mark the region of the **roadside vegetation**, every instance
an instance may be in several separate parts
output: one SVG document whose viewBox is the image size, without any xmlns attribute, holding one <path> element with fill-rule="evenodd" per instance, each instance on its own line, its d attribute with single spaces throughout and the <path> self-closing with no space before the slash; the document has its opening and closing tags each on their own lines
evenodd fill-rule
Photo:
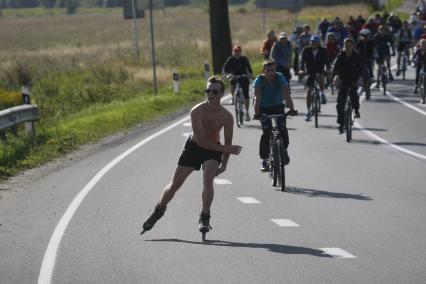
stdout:
<svg viewBox="0 0 426 284">
<path fill-rule="evenodd" d="M 32 103 L 38 105 L 43 119 L 36 125 L 37 134 L 34 139 L 24 136 L 22 129 L 18 138 L 7 132 L 7 142 L 0 142 L 0 181 L 25 169 L 37 166 L 77 148 L 83 143 L 94 142 L 108 135 L 154 120 L 160 116 L 194 104 L 204 99 L 204 76 L 203 65 L 205 60 L 210 58 L 209 24 L 207 7 L 199 6 L 184 6 L 155 11 L 154 18 L 159 90 L 156 96 L 152 93 L 151 50 L 148 17 L 139 20 L 141 57 L 136 60 L 133 45 L 133 22 L 122 18 L 122 8 L 79 8 L 77 14 L 70 16 L 59 9 L 4 9 L 0 24 L 0 110 L 20 104 L 21 100 L 20 87 L 26 84 L 30 86 Z M 255 74 L 259 74 L 262 60 L 259 49 L 269 29 L 290 33 L 294 28 L 295 16 L 289 12 L 268 10 L 265 29 L 262 24 L 262 12 L 249 5 L 240 5 L 230 7 L 231 33 L 234 44 L 240 44 L 253 65 Z M 320 18 L 325 17 L 331 19 L 337 15 L 346 20 L 350 15 L 368 17 L 372 11 L 366 3 L 327 7 L 309 7 L 301 11 L 298 16 L 299 23 L 308 24 L 315 28 Z M 172 69 L 179 71 L 181 83 L 180 94 L 172 93 Z"/>
</svg>

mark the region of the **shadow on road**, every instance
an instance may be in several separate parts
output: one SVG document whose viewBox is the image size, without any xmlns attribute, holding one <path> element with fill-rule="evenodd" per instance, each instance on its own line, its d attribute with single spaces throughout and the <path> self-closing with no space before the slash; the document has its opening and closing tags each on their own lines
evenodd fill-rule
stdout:
<svg viewBox="0 0 426 284">
<path fill-rule="evenodd" d="M 207 240 L 204 242 L 190 241 L 186 240 L 174 239 L 153 239 L 151 240 L 147 240 L 145 241 L 160 242 L 173 242 L 193 244 L 231 247 L 256 248 L 265 249 L 275 253 L 288 254 L 302 254 L 315 256 L 322 257 L 333 258 L 321 250 L 304 247 L 292 246 L 277 244 L 248 243 L 236 242 L 217 240 Z"/>
<path fill-rule="evenodd" d="M 310 197 L 324 197 L 335 198 L 348 199 L 352 199 L 364 201 L 369 201 L 373 200 L 372 198 L 367 196 L 363 196 L 361 192 L 361 194 L 354 194 L 335 192 L 331 192 L 319 190 L 302 188 L 298 187 L 290 187 L 292 186 L 288 187 L 287 188 L 288 193 L 303 195 Z"/>
</svg>

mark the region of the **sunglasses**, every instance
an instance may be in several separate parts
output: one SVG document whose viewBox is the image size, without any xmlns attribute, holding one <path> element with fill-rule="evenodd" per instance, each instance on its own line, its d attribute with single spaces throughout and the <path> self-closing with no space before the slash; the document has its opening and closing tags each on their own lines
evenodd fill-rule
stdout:
<svg viewBox="0 0 426 284">
<path fill-rule="evenodd" d="M 211 94 L 215 95 L 215 96 L 220 94 L 220 91 L 212 89 L 205 89 L 205 93 L 207 94 L 211 93 Z"/>
</svg>

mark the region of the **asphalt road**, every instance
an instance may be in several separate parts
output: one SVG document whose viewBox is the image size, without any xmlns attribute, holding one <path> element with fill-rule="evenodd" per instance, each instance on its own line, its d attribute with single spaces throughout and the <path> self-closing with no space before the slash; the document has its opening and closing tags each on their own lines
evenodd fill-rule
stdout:
<svg viewBox="0 0 426 284">
<path fill-rule="evenodd" d="M 335 96 L 328 95 L 328 103 L 322 107 L 319 129 L 310 122 L 305 122 L 302 115 L 288 119 L 291 162 L 286 169 L 289 192 L 282 192 L 271 186 L 268 175 L 259 171 L 258 145 L 261 132 L 258 121 L 250 121 L 243 127 L 234 131 L 234 143 L 244 146 L 241 155 L 231 157 L 228 168 L 216 181 L 211 223 L 213 229 L 207 236 L 209 242 L 202 243 L 197 222 L 201 207 L 202 175 L 198 172 L 192 175 L 169 206 L 165 215 L 152 230 L 141 237 L 139 233 L 144 219 L 157 201 L 163 186 L 169 182 L 187 133 L 192 132 L 185 115 L 158 127 L 134 134 L 91 152 L 34 178 L 27 174 L 29 181 L 4 184 L 0 203 L 0 283 L 7 283 L 73 283 L 426 283 L 426 107 L 418 104 L 420 98 L 412 94 L 413 70 L 409 69 L 407 82 L 396 80 L 389 85 L 389 93 L 386 97 L 378 90 L 373 89 L 371 101 L 362 101 L 360 118 L 353 134 L 354 142 L 346 143 L 344 135 L 337 135 Z M 304 109 L 303 89 L 294 83 L 293 95 L 297 110 L 302 113 Z M 176 125 L 149 140 L 145 140 L 172 123 Z M 139 145 L 117 160 L 120 155 L 139 143 Z M 403 104 L 393 98 L 398 98 L 413 108 Z"/>
</svg>

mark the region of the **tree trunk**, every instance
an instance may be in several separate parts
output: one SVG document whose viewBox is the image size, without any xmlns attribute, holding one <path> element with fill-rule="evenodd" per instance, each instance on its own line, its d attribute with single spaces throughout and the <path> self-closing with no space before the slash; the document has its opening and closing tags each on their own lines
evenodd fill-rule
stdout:
<svg viewBox="0 0 426 284">
<path fill-rule="evenodd" d="M 213 72 L 217 74 L 221 73 L 223 64 L 228 57 L 231 56 L 232 50 L 232 44 L 230 28 L 229 22 L 228 5 L 228 0 L 209 0 L 210 31 L 211 37 L 211 44 L 213 64 Z"/>
</svg>

